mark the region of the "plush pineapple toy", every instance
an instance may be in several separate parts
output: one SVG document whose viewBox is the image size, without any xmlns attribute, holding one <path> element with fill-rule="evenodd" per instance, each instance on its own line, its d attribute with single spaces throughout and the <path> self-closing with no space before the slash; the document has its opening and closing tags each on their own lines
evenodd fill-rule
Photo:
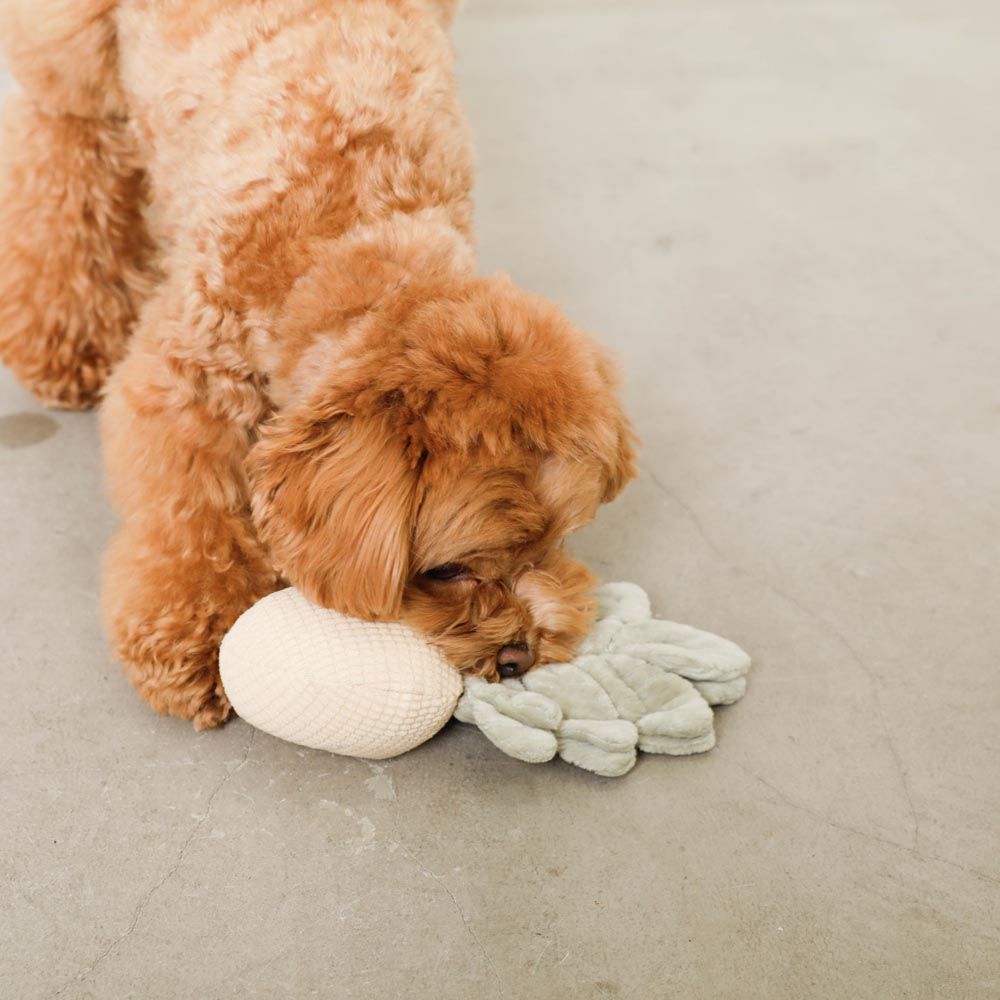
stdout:
<svg viewBox="0 0 1000 1000">
<path fill-rule="evenodd" d="M 602 776 L 622 776 L 634 766 L 638 751 L 676 755 L 704 752 L 715 745 L 712 706 L 732 703 L 744 695 L 750 659 L 736 644 L 707 632 L 653 617 L 646 593 L 633 583 L 609 583 L 598 588 L 598 620 L 572 663 L 543 666 L 521 677 L 494 684 L 474 678 L 463 680 L 435 649 L 413 631 L 398 623 L 366 623 L 314 605 L 292 588 L 270 595 L 242 615 L 225 638 L 220 656 L 223 683 L 237 713 L 253 725 L 277 737 L 335 753 L 377 759 L 396 756 L 431 738 L 452 717 L 476 725 L 493 744 L 512 757 L 537 764 L 556 756 Z"/>
</svg>

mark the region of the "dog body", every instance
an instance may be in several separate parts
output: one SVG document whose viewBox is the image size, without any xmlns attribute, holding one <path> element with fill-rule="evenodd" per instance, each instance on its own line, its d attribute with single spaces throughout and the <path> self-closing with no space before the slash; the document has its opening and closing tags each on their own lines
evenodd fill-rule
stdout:
<svg viewBox="0 0 1000 1000">
<path fill-rule="evenodd" d="M 429 635 L 460 669 L 494 676 L 569 657 L 591 620 L 590 575 L 562 552 L 562 538 L 588 521 L 634 472 L 631 438 L 604 354 L 548 303 L 517 290 L 504 276 L 477 277 L 471 243 L 472 151 L 453 85 L 449 0 L 40 0 L 3 0 L 12 67 L 31 94 L 13 105 L 6 142 L 22 140 L 7 174 L 14 180 L 0 214 L 0 235 L 34 219 L 34 233 L 0 252 L 0 284 L 11 291 L 0 354 L 45 401 L 83 406 L 105 389 L 101 429 L 112 497 L 124 521 L 106 556 L 102 601 L 108 634 L 132 681 L 153 707 L 212 727 L 230 712 L 217 671 L 217 645 L 238 614 L 287 581 L 319 602 L 368 619 L 401 617 Z M 41 258 L 54 261 L 52 286 L 15 291 Z M 66 40 L 81 46 L 80 80 L 67 79 Z"/>
</svg>

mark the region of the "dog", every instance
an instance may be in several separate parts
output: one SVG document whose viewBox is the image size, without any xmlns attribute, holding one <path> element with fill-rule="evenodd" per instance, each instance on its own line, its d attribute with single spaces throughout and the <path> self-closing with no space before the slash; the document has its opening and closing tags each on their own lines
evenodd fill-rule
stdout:
<svg viewBox="0 0 1000 1000">
<path fill-rule="evenodd" d="M 495 679 L 570 658 L 593 619 L 592 575 L 565 553 L 563 542 L 635 475 L 635 438 L 617 395 L 615 368 L 602 348 L 552 305 L 499 275 L 477 275 L 472 242 L 473 154 L 453 79 L 450 0 L 0 0 L 0 20 L 10 68 L 24 90 L 10 100 L 5 118 L 6 182 L 0 213 L 0 357 L 44 403 L 70 408 L 101 404 L 102 446 L 111 496 L 122 521 L 103 563 L 102 614 L 112 648 L 141 696 L 154 708 L 210 729 L 232 711 L 217 673 L 219 642 L 238 616 L 266 594 L 289 583 L 320 604 L 367 620 L 400 619 L 426 635 L 460 671 Z"/>
</svg>

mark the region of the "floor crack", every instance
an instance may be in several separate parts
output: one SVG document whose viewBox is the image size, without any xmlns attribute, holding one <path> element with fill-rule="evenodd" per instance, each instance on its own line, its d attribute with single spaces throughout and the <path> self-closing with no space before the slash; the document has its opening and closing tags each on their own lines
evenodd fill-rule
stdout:
<svg viewBox="0 0 1000 1000">
<path fill-rule="evenodd" d="M 110 943 L 91 963 L 88 967 L 56 991 L 55 996 L 60 996 L 69 986 L 84 980 L 100 967 L 107 959 L 135 930 L 150 900 L 178 871 L 193 841 L 210 817 L 215 799 L 236 774 L 246 766 L 256 737 L 257 730 L 252 728 L 241 759 L 236 766 L 227 772 L 212 791 L 206 803 L 205 809 L 181 846 L 171 867 L 144 895 L 135 908 L 132 918 L 126 930 Z"/>
<path fill-rule="evenodd" d="M 860 829 L 836 822 L 826 815 L 790 797 L 780 788 L 736 760 L 732 758 L 731 763 L 748 776 L 770 790 L 786 805 L 805 814 L 823 825 L 908 853 L 922 861 L 935 862 L 957 870 L 994 885 L 1000 885 L 1000 880 L 977 869 L 965 866 L 939 856 L 925 853 L 910 845 Z"/>
<path fill-rule="evenodd" d="M 506 993 L 497 969 L 493 961 L 468 918 L 457 897 L 444 878 L 424 866 L 414 854 L 404 845 L 396 841 L 399 848 L 402 852 L 417 868 L 423 875 L 432 879 L 442 887 L 451 899 L 467 931 L 475 942 L 488 965 L 496 981 L 499 996 L 504 997 Z"/>
<path fill-rule="evenodd" d="M 882 699 L 881 680 L 836 625 L 791 595 L 732 560 L 707 533 L 701 520 L 695 509 L 672 491 L 653 473 L 643 467 L 643 473 L 665 497 L 676 505 L 688 516 L 705 544 L 725 562 L 727 566 L 763 587 L 819 624 L 839 642 L 851 658 L 867 677 L 873 693 L 875 710 L 885 741 L 899 778 L 900 786 L 907 803 L 913 828 L 911 847 L 915 850 L 919 847 L 920 835 L 920 819 L 909 783 L 908 773 L 896 746 L 885 713 Z"/>
</svg>

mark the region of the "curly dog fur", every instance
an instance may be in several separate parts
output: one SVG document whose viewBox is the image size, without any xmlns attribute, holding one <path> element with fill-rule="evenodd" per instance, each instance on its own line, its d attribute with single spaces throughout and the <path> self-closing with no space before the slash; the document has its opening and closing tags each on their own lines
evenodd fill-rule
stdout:
<svg viewBox="0 0 1000 1000">
<path fill-rule="evenodd" d="M 102 603 L 107 632 L 133 684 L 154 708 L 211 728 L 231 712 L 216 668 L 218 644 L 239 613 L 287 581 L 318 602 L 367 619 L 402 618 L 427 634 L 461 670 L 492 676 L 568 658 L 591 621 L 590 574 L 565 554 L 561 543 L 634 475 L 631 429 L 616 397 L 613 370 L 602 350 L 551 305 L 518 289 L 504 276 L 477 277 L 471 243 L 472 153 L 452 77 L 452 52 L 446 33 L 454 0 L 0 0 L 0 26 L 12 71 L 25 89 L 6 109 L 3 195 L 0 199 L 0 356 L 44 403 L 79 408 L 103 398 L 101 420 L 107 475 L 122 524 L 105 557 Z"/>
</svg>

